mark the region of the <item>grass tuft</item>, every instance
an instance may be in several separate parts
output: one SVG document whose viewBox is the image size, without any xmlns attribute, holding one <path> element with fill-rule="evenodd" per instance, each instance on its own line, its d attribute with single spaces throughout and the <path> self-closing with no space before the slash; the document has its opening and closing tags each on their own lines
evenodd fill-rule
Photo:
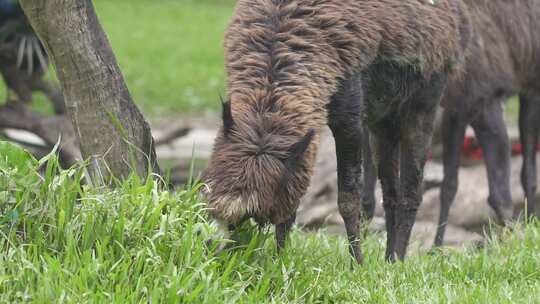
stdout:
<svg viewBox="0 0 540 304">
<path fill-rule="evenodd" d="M 413 256 L 405 263 L 389 264 L 384 261 L 382 235 L 370 235 L 364 246 L 366 261 L 363 267 L 353 266 L 344 238 L 327 235 L 323 232 L 307 233 L 296 230 L 292 233 L 290 244 L 282 254 L 276 254 L 273 234 L 269 228 L 260 231 L 250 224 L 244 225 L 238 232 L 239 245 L 216 255 L 213 248 L 207 248 L 205 244 L 214 232 L 212 226 L 207 223 L 207 213 L 197 194 L 201 184 L 171 192 L 160 189 L 159 182 L 131 177 L 113 189 L 83 185 L 84 166 L 61 170 L 55 155 L 41 163 L 12 145 L 0 142 L 0 185 L 4 191 L 0 191 L 0 302 L 48 302 L 179 303 L 444 303 L 450 302 L 469 303 L 489 302 L 504 303 L 535 303 L 540 290 L 540 225 L 536 223 L 526 226 L 519 225 L 505 230 L 482 250 L 448 251 Z"/>
</svg>

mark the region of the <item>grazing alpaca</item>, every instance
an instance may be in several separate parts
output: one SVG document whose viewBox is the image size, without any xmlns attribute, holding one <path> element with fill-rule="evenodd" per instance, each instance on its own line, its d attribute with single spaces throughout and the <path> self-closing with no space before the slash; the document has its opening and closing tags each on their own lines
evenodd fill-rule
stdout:
<svg viewBox="0 0 540 304">
<path fill-rule="evenodd" d="M 540 125 L 540 86 L 537 81 L 540 76 L 540 38 L 536 37 L 540 29 L 540 2 L 536 0 L 476 0 L 469 3 L 472 37 L 463 77 L 449 83 L 443 103 L 446 107 L 442 125 L 443 143 L 444 178 L 440 193 L 441 207 L 439 225 L 435 240 L 436 247 L 442 245 L 450 207 L 457 191 L 460 150 L 468 123 L 472 125 L 483 149 L 486 163 L 490 195 L 488 199 L 489 204 L 494 210 L 500 223 L 512 218 L 513 211 L 510 187 L 510 146 L 503 115 L 503 104 L 509 96 L 520 93 L 520 129 L 524 152 L 524 159 L 522 173 L 522 182 L 528 203 L 528 213 L 533 214 L 535 207 L 535 196 L 537 188 L 535 150 L 538 140 Z"/>
<path fill-rule="evenodd" d="M 409 237 L 421 199 L 420 188 L 435 112 L 450 74 L 461 64 L 468 41 L 468 13 L 460 0 L 239 0 L 225 39 L 229 102 L 223 104 L 223 128 L 219 131 L 209 166 L 203 177 L 208 186 L 206 194 L 211 215 L 220 223 L 223 229 L 230 228 L 248 218 L 253 218 L 261 224 L 275 224 L 278 249 L 284 246 L 286 236 L 295 219 L 295 214 L 301 197 L 306 191 L 313 168 L 320 130 L 328 123 L 335 137 L 338 162 L 339 211 L 345 222 L 352 256 L 360 263 L 362 259 L 359 236 L 362 152 L 362 123 L 366 124 L 373 134 L 377 168 L 383 187 L 388 237 L 386 257 L 391 260 L 404 258 Z"/>
</svg>

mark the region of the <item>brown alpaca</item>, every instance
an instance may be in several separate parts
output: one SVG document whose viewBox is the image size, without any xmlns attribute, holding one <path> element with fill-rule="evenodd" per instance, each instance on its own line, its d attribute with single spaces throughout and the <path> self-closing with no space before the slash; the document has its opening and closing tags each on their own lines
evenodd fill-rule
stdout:
<svg viewBox="0 0 540 304">
<path fill-rule="evenodd" d="M 463 79 L 450 82 L 443 103 L 446 107 L 442 127 L 444 151 L 444 179 L 441 189 L 441 210 L 438 230 L 435 241 L 436 247 L 442 244 L 450 207 L 457 191 L 460 150 L 467 124 L 471 124 L 481 144 L 485 158 L 489 183 L 489 204 L 494 210 L 500 222 L 504 222 L 511 218 L 513 212 L 510 185 L 510 147 L 503 115 L 503 103 L 510 96 L 520 93 L 520 127 L 521 139 L 524 149 L 524 159 L 522 171 L 522 182 L 528 203 L 528 211 L 531 215 L 535 209 L 535 197 L 537 185 L 535 151 L 540 130 L 540 56 L 540 0 L 477 0 L 469 2 L 472 30 L 472 38 Z"/>
<path fill-rule="evenodd" d="M 421 198 L 419 191 L 435 113 L 449 74 L 462 62 L 468 39 L 468 15 L 460 0 L 239 0 L 225 39 L 229 102 L 224 103 L 223 117 L 224 125 L 217 136 L 214 152 L 203 179 L 208 185 L 207 197 L 211 215 L 224 226 L 233 226 L 250 217 L 262 224 L 275 224 L 278 249 L 283 246 L 301 197 L 308 187 L 317 148 L 319 131 L 328 124 L 335 137 L 338 161 L 339 196 L 338 205 L 346 226 L 352 254 L 358 262 L 362 261 L 359 236 L 361 179 L 362 118 L 374 135 L 376 162 L 383 186 L 388 236 L 386 259 L 404 258 L 410 233 Z M 362 91 L 367 99 L 363 103 Z"/>
</svg>

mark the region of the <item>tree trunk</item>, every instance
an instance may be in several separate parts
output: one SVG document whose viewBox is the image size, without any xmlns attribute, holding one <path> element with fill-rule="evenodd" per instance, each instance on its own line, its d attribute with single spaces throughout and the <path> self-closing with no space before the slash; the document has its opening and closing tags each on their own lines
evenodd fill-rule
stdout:
<svg viewBox="0 0 540 304">
<path fill-rule="evenodd" d="M 109 42 L 98 20 L 91 0 L 19 0 L 28 19 L 44 45 L 55 68 L 64 93 L 67 112 L 71 117 L 75 131 L 80 139 L 83 159 L 90 159 L 94 178 L 104 176 L 125 177 L 133 172 L 144 178 L 150 171 L 159 172 L 150 127 L 137 107 L 133 102 L 118 65 Z"/>
</svg>

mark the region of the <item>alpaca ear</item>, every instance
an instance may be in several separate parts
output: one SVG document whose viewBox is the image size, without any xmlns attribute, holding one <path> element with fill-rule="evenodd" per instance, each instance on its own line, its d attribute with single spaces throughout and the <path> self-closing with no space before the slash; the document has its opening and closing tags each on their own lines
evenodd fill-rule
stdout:
<svg viewBox="0 0 540 304">
<path fill-rule="evenodd" d="M 304 155 L 312 141 L 315 134 L 315 129 L 310 129 L 303 138 L 296 143 L 292 145 L 288 152 L 290 153 L 285 163 L 286 167 L 291 171 L 294 167 L 301 159 Z"/>
<path fill-rule="evenodd" d="M 222 104 L 222 110 L 223 128 L 225 136 L 227 137 L 232 129 L 234 125 L 234 121 L 232 116 L 231 105 L 230 101 L 224 101 L 222 97 L 220 95 L 220 99 Z"/>
</svg>

